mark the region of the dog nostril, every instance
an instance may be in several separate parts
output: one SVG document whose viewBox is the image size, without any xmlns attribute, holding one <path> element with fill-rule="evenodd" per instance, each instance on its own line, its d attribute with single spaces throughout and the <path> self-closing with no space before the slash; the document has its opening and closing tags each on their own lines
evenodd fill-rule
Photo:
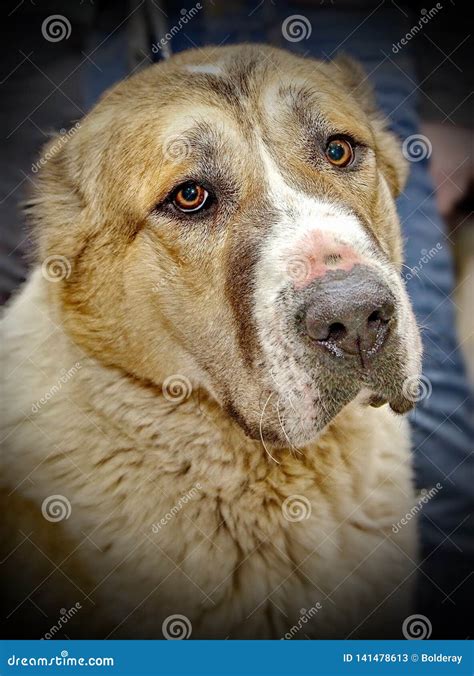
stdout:
<svg viewBox="0 0 474 676">
<path fill-rule="evenodd" d="M 373 311 L 368 317 L 367 323 L 369 327 L 376 327 L 389 322 L 393 316 L 394 312 L 394 305 L 391 303 L 387 303 L 378 309 Z"/>
<path fill-rule="evenodd" d="M 384 320 L 380 311 L 376 310 L 371 313 L 368 318 L 368 323 L 369 325 L 373 324 L 377 324 L 387 320 Z"/>
<path fill-rule="evenodd" d="M 327 339 L 332 340 L 336 342 L 342 340 L 347 334 L 347 329 L 342 323 L 338 322 L 333 322 L 329 327 Z"/>
<path fill-rule="evenodd" d="M 361 354 L 370 355 L 371 350 L 379 351 L 386 338 L 390 323 L 395 311 L 394 304 L 390 302 L 378 305 L 377 309 L 358 307 L 353 303 L 352 299 L 348 299 L 345 314 L 339 309 L 336 321 L 331 322 L 318 317 L 321 310 L 317 307 L 306 313 L 305 321 L 307 334 L 317 343 L 331 350 L 336 347 L 349 355 Z M 326 317 L 332 313 L 334 318 L 334 307 L 325 309 Z"/>
</svg>

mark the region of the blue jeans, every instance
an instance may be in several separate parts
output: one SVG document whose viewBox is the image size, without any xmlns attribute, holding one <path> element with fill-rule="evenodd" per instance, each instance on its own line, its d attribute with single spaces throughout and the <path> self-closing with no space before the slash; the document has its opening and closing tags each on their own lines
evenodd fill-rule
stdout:
<svg viewBox="0 0 474 676">
<path fill-rule="evenodd" d="M 422 560 L 419 573 L 419 596 L 416 610 L 428 616 L 433 626 L 433 638 L 466 638 L 465 618 L 470 614 L 468 587 L 474 578 L 470 576 L 474 556 L 473 513 L 474 456 L 471 451 L 472 398 L 468 386 L 456 334 L 454 308 L 450 298 L 454 285 L 451 245 L 445 226 L 437 211 L 426 160 L 412 163 L 408 183 L 397 204 L 405 242 L 406 283 L 424 338 L 424 373 L 432 389 L 430 396 L 420 402 L 411 417 L 416 475 L 419 488 L 429 490 L 440 483 L 441 487 L 423 507 L 420 517 Z M 418 132 L 416 77 L 409 44 L 394 54 L 391 47 L 409 30 L 411 24 L 395 6 L 378 8 L 374 13 L 336 9 L 328 4 L 323 8 L 317 3 L 277 1 L 276 6 L 265 3 L 256 6 L 253 1 L 239 2 L 234 12 L 231 1 L 218 11 L 207 5 L 172 39 L 171 48 L 175 52 L 195 46 L 246 41 L 271 42 L 294 51 L 325 59 L 333 57 L 339 49 L 358 59 L 364 66 L 374 87 L 379 106 L 386 114 L 394 131 L 403 139 Z M 285 18 L 294 14 L 304 15 L 311 25 L 311 36 L 298 42 L 287 42 L 282 35 L 281 25 Z M 169 10 L 167 22 L 169 27 L 177 24 L 180 16 L 179 9 L 174 13 Z"/>
</svg>

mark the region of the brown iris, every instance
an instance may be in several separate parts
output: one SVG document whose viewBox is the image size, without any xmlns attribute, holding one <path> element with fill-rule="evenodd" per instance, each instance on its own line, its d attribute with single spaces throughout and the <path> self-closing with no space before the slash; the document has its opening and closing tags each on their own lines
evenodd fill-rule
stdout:
<svg viewBox="0 0 474 676">
<path fill-rule="evenodd" d="M 336 138 L 327 143 L 325 154 L 330 163 L 338 167 L 346 167 L 353 161 L 354 155 L 354 151 L 350 142 L 343 138 Z"/>
<path fill-rule="evenodd" d="M 202 185 L 191 182 L 179 186 L 175 192 L 172 200 L 174 205 L 183 212 L 192 212 L 200 210 L 205 204 L 209 195 L 206 189 Z"/>
</svg>

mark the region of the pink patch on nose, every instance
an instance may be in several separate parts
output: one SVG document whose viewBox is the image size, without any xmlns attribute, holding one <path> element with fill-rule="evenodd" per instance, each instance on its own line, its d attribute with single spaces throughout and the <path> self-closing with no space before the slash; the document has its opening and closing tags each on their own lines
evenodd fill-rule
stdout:
<svg viewBox="0 0 474 676">
<path fill-rule="evenodd" d="M 297 289 L 302 289 L 309 285 L 315 278 L 322 277 L 330 270 L 343 270 L 348 271 L 356 264 L 361 262 L 361 257 L 351 246 L 337 241 L 332 234 L 319 231 L 313 231 L 305 236 L 296 249 L 289 255 L 287 265 L 287 274 Z"/>
</svg>

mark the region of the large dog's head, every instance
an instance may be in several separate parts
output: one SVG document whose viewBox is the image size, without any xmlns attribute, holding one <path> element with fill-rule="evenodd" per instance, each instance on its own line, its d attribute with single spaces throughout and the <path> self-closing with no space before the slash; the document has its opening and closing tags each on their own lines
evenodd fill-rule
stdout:
<svg viewBox="0 0 474 676">
<path fill-rule="evenodd" d="M 398 144 L 378 116 L 361 70 L 343 58 L 331 64 L 301 58 L 260 45 L 190 51 L 146 70 L 113 88 L 67 139 L 53 139 L 42 162 L 35 208 L 41 261 L 65 258 L 68 274 L 50 289 L 62 308 L 64 324 L 75 340 L 106 364 L 118 366 L 134 376 L 159 384 L 170 375 L 181 374 L 209 392 L 249 435 L 279 443 L 300 443 L 310 440 L 361 391 L 401 412 L 411 406 L 404 394 L 404 382 L 418 373 L 421 347 L 414 319 L 400 275 L 401 241 L 394 200 L 404 184 L 405 168 Z"/>
</svg>

